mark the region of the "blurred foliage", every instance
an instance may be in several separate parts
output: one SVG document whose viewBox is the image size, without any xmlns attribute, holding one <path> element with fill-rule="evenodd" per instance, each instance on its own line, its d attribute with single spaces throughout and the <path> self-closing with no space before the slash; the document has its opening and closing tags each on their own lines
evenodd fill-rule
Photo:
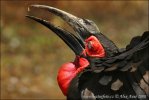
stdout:
<svg viewBox="0 0 149 100">
<path fill-rule="evenodd" d="M 28 14 L 27 7 L 32 4 L 41 4 L 48 5 L 62 9 L 75 15 L 79 17 L 93 20 L 97 25 L 102 33 L 115 42 L 118 47 L 125 47 L 129 43 L 131 38 L 137 35 L 141 35 L 144 31 L 148 30 L 148 1 L 59 1 L 45 1 L 40 0 L 36 1 L 35 0 L 31 1 L 12 0 L 6 1 L 1 1 L 1 28 L 0 26 L 1 34 L 1 71 L 1 98 L 6 99 L 26 98 L 43 99 L 65 99 L 58 86 L 56 79 L 57 73 L 60 66 L 61 65 L 66 62 L 73 61 L 74 55 L 72 51 L 53 33 L 46 28 L 37 23 L 25 18 L 25 15 Z M 56 16 L 42 10 L 33 9 L 32 14 L 41 17 L 50 21 L 56 25 L 60 26 L 70 31 L 74 32 L 66 23 Z"/>
</svg>

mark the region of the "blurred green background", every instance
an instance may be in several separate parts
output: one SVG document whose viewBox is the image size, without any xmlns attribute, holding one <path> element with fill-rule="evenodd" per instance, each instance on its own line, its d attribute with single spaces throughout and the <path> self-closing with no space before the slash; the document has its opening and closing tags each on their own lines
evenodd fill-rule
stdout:
<svg viewBox="0 0 149 100">
<path fill-rule="evenodd" d="M 39 24 L 25 17 L 27 13 L 27 7 L 32 4 L 41 4 L 48 5 L 59 8 L 75 15 L 79 17 L 93 20 L 97 25 L 102 33 L 115 42 L 118 47 L 124 47 L 130 42 L 131 38 L 137 35 L 141 35 L 144 31 L 148 30 L 148 1 L 56 1 L 44 1 L 40 0 L 36 1 L 35 0 L 31 1 L 12 0 L 6 1 L 1 1 L 1 28 L 0 26 L 1 34 L 1 71 L 1 98 L 6 99 L 16 99 L 25 98 L 32 99 L 30 98 L 39 99 L 65 99 L 65 98 L 59 88 L 56 79 L 58 70 L 61 65 L 66 62 L 73 61 L 74 57 L 73 53 L 54 33 L 50 31 L 46 28 Z M 31 14 L 48 20 L 58 26 L 60 26 L 68 30 L 73 32 L 72 28 L 68 26 L 65 22 L 58 17 L 42 10 L 32 9 Z"/>
</svg>

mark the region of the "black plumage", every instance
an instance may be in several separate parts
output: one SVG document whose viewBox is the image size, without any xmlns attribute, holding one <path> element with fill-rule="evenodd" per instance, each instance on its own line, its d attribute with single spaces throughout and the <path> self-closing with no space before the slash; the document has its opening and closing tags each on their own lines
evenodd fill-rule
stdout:
<svg viewBox="0 0 149 100">
<path fill-rule="evenodd" d="M 64 30 L 61 28 L 55 26 L 49 22 L 33 16 L 26 16 L 42 24 L 47 27 L 54 32 L 73 50 L 76 55 L 82 57 L 86 58 L 89 62 L 89 65 L 82 71 L 75 76 L 71 82 L 68 90 L 67 99 L 70 100 L 94 100 L 98 99 L 111 100 L 123 99 L 138 100 L 145 100 L 149 99 L 149 31 L 144 32 L 141 36 L 137 36 L 133 38 L 132 39 L 130 43 L 124 49 L 120 49 L 109 39 L 101 33 L 94 22 L 90 20 L 86 19 L 82 19 L 61 10 L 56 8 L 42 5 L 33 5 L 30 7 L 34 7 L 44 9 L 60 17 L 66 21 L 76 32 L 76 35 Z M 95 36 L 100 42 L 104 48 L 104 49 L 106 53 L 105 57 L 102 58 L 86 56 L 82 55 L 82 52 L 85 48 L 85 40 L 91 36 Z"/>
<path fill-rule="evenodd" d="M 130 46 L 128 50 L 127 48 L 126 51 L 120 54 L 113 57 L 109 57 L 105 59 L 107 60 L 101 61 L 102 60 L 95 58 L 97 59 L 92 60 L 92 62 L 96 68 L 92 68 L 92 66 L 89 66 L 89 68 L 85 71 L 81 73 L 80 77 L 77 78 L 79 79 L 75 79 L 75 81 L 77 80 L 79 81 L 74 83 L 73 82 L 72 80 L 73 85 L 76 83 L 78 84 L 77 87 L 77 88 L 80 93 L 80 99 L 84 97 L 85 98 L 87 98 L 91 96 L 92 99 L 101 99 L 101 97 L 99 96 L 105 95 L 110 96 L 110 95 L 114 96 L 114 98 L 110 97 L 106 99 L 109 100 L 116 100 L 115 95 L 122 96 L 118 98 L 116 99 L 128 99 L 124 97 L 121 95 L 124 95 L 128 97 L 129 99 L 138 100 L 147 100 L 148 97 L 149 99 L 149 79 L 145 79 L 143 76 L 149 77 L 149 31 L 146 31 L 141 37 L 140 35 L 140 39 L 137 41 L 134 39 L 132 39 L 131 43 L 128 45 Z M 101 78 L 105 76 L 113 77 L 112 78 L 112 79 L 107 85 L 101 84 L 99 83 L 100 79 Z M 122 85 L 119 89 L 115 91 L 114 88 L 117 88 L 115 87 L 111 88 L 112 85 L 117 79 L 120 80 L 117 84 L 117 85 L 122 84 Z M 84 92 L 89 92 L 89 90 L 91 95 L 86 95 Z M 105 69 L 99 72 L 94 70 L 101 70 L 101 67 Z M 74 90 L 70 85 L 70 89 L 68 90 Z M 71 93 L 75 94 L 75 92 L 68 92 Z M 137 43 L 137 44 L 134 42 L 135 40 Z M 75 100 L 75 95 L 73 99 Z M 135 96 L 137 97 L 132 97 L 130 96 Z M 106 79 L 102 81 L 106 81 Z M 71 97 L 70 97 L 71 99 L 73 98 Z M 96 73 L 93 72 L 95 71 Z M 141 97 L 142 95 L 142 99 Z"/>
</svg>

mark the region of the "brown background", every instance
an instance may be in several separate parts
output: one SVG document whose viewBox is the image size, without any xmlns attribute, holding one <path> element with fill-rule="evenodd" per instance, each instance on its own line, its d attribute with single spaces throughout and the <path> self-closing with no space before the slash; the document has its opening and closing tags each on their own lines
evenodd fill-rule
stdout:
<svg viewBox="0 0 149 100">
<path fill-rule="evenodd" d="M 44 0 L 33 1 L 10 0 L 8 1 L 1 1 L 1 63 L 1 98 L 14 99 L 26 98 L 31 99 L 31 98 L 38 99 L 65 99 L 58 86 L 56 79 L 57 73 L 60 65 L 66 62 L 73 61 L 74 55 L 72 51 L 53 33 L 46 28 L 37 23 L 24 17 L 27 13 L 27 7 L 32 4 L 41 4 L 48 5 L 62 9 L 79 17 L 93 20 L 97 25 L 102 33 L 115 42 L 118 47 L 125 47 L 129 43 L 131 38 L 137 35 L 141 35 L 144 31 L 148 30 L 148 1 L 86 1 L 42 1 Z M 42 10 L 38 10 L 34 9 L 31 13 L 35 15 L 39 16 L 50 21 L 56 25 L 60 26 L 70 31 L 73 31 L 64 21 L 50 13 L 45 12 Z"/>
</svg>

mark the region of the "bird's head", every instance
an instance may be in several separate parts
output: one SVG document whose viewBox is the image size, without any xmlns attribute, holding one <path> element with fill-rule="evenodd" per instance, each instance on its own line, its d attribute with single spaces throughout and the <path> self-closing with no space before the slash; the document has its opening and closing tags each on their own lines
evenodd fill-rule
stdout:
<svg viewBox="0 0 149 100">
<path fill-rule="evenodd" d="M 28 15 L 25 17 L 27 17 L 36 21 L 40 23 L 48 28 L 58 35 L 68 46 L 72 49 L 76 56 L 75 60 L 72 62 L 66 63 L 62 65 L 58 73 L 57 80 L 60 87 L 64 95 L 67 95 L 67 91 L 69 87 L 71 80 L 79 73 L 90 64 L 87 58 L 90 57 L 105 57 L 105 51 L 99 40 L 98 40 L 94 34 L 95 34 L 99 31 L 95 23 L 91 21 L 86 19 L 82 19 L 75 16 L 59 9 L 53 7 L 42 5 L 32 5 L 29 7 L 33 7 L 43 9 L 48 11 L 60 17 L 65 21 L 75 30 L 76 34 L 77 35 L 72 34 L 72 33 L 65 30 L 59 27 L 54 26 L 54 25 L 47 21 L 33 16 Z"/>
</svg>

